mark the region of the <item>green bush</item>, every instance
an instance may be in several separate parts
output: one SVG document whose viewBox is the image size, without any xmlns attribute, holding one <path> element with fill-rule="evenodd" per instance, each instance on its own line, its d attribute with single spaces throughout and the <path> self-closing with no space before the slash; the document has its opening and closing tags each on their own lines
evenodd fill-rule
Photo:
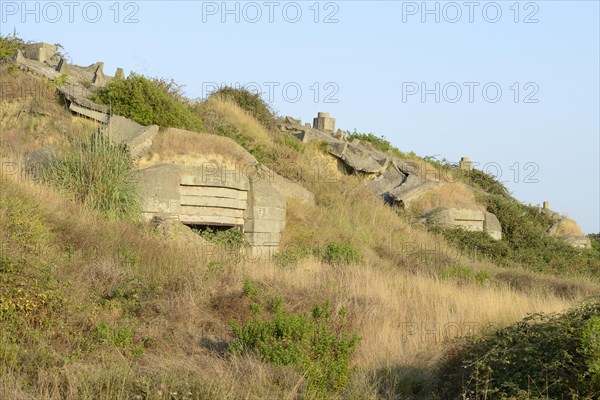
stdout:
<svg viewBox="0 0 600 400">
<path fill-rule="evenodd" d="M 253 93 L 245 89 L 238 89 L 231 87 L 223 87 L 211 94 L 210 97 L 216 96 L 233 102 L 243 109 L 248 112 L 265 127 L 268 129 L 272 129 L 276 128 L 276 118 L 270 106 L 261 98 L 259 94 Z"/>
<path fill-rule="evenodd" d="M 252 353 L 263 361 L 277 365 L 289 365 L 300 371 L 306 378 L 308 396 L 325 397 L 330 392 L 336 392 L 344 388 L 348 382 L 351 375 L 350 358 L 360 339 L 359 335 L 347 333 L 346 310 L 342 308 L 334 317 L 331 311 L 329 303 L 315 305 L 310 316 L 303 313 L 291 313 L 286 311 L 284 299 L 277 297 L 269 297 L 259 288 L 247 280 L 244 284 L 244 292 L 252 302 L 251 309 L 255 315 L 242 326 L 233 320 L 231 324 L 235 339 L 229 347 L 229 352 L 233 355 Z"/>
<path fill-rule="evenodd" d="M 493 240 L 486 232 L 471 232 L 459 228 L 451 229 L 444 229 L 434 225 L 428 226 L 431 231 L 443 234 L 449 242 L 455 245 L 461 250 L 487 257 L 497 264 L 504 266 L 521 266 L 539 272 L 567 274 L 598 274 L 600 270 L 600 248 L 592 240 L 592 250 L 574 249 L 559 238 L 549 236 L 546 231 L 555 221 L 550 213 L 540 212 L 538 208 L 524 205 L 505 193 L 500 193 L 503 189 L 500 183 L 487 185 L 489 192 L 498 192 L 498 194 L 488 194 L 481 197 L 481 201 L 485 203 L 488 211 L 496 215 L 502 227 L 503 239 L 499 241 Z"/>
<path fill-rule="evenodd" d="M 84 139 L 77 144 L 61 158 L 53 161 L 41 173 L 40 178 L 45 182 L 53 185 L 73 196 L 77 200 L 104 214 L 111 219 L 118 218 L 137 220 L 140 215 L 141 208 L 136 179 L 134 164 L 125 146 L 111 143 L 100 134 L 94 134 Z"/>
<path fill-rule="evenodd" d="M 596 388 L 600 388 L 600 315 L 594 315 L 586 323 L 582 332 L 582 341 L 581 350 L 587 360 L 588 366 L 588 374 Z"/>
<path fill-rule="evenodd" d="M 476 169 L 468 171 L 460 171 L 460 179 L 466 183 L 482 190 L 489 194 L 502 196 L 506 197 L 510 197 L 508 191 L 504 185 L 496 180 L 492 175 L 483 172 Z"/>
<path fill-rule="evenodd" d="M 320 252 L 315 248 L 308 247 L 308 246 L 301 245 L 299 246 L 294 246 L 283 249 L 274 255 L 275 264 L 281 267 L 286 267 L 294 265 L 311 255 L 318 257 Z"/>
<path fill-rule="evenodd" d="M 362 262 L 362 257 L 358 251 L 351 244 L 347 243 L 328 243 L 323 250 L 321 256 L 323 261 L 327 263 L 333 265 L 356 264 Z"/>
<path fill-rule="evenodd" d="M 355 139 L 359 139 L 360 141 L 365 142 L 372 144 L 375 149 L 380 151 L 385 152 L 391 151 L 400 154 L 402 153 L 388 141 L 385 137 L 381 136 L 377 136 L 372 133 L 364 134 L 366 133 L 360 133 L 355 129 L 353 132 L 349 131 L 345 131 L 346 137 L 349 142 Z"/>
<path fill-rule="evenodd" d="M 181 92 L 181 87 L 172 81 L 155 78 L 149 78 L 132 73 L 125 79 L 114 79 L 105 87 L 92 96 L 92 100 L 111 106 L 112 113 L 132 119 L 143 125 L 158 125 L 162 127 L 170 127 L 186 129 L 194 131 L 202 131 L 203 127 L 202 120 L 192 113 L 190 105 Z"/>
<path fill-rule="evenodd" d="M 134 329 L 127 326 L 115 327 L 105 322 L 101 322 L 96 325 L 94 334 L 96 341 L 103 343 L 122 349 L 129 351 L 134 355 L 142 355 L 144 351 L 144 348 L 142 344 L 136 346 L 133 341 L 134 335 Z"/>
<path fill-rule="evenodd" d="M 230 249 L 240 249 L 248 245 L 244 234 L 241 230 L 233 228 L 225 230 L 214 230 L 210 228 L 202 230 L 193 230 L 208 241 L 217 244 L 222 245 Z"/>
<path fill-rule="evenodd" d="M 441 397 L 447 399 L 470 398 L 516 398 L 520 399 L 545 398 L 594 399 L 600 392 L 600 382 L 597 377 L 600 358 L 600 302 L 596 299 L 573 309 L 561 315 L 534 314 L 511 326 L 474 338 L 469 338 L 457 345 L 442 364 L 439 377 Z"/>
<path fill-rule="evenodd" d="M 0 60 L 7 59 L 11 59 L 15 56 L 18 49 L 23 50 L 25 42 L 20 38 L 16 36 L 9 35 L 5 36 L 0 36 Z"/>
<path fill-rule="evenodd" d="M 450 280 L 455 280 L 462 283 L 470 283 L 474 282 L 478 284 L 482 284 L 489 280 L 490 274 L 486 271 L 480 271 L 474 272 L 472 268 L 459 265 L 453 265 L 439 272 L 440 278 Z"/>
<path fill-rule="evenodd" d="M 363 262 L 363 257 L 355 247 L 348 243 L 342 243 L 330 242 L 323 247 L 317 246 L 312 247 L 305 245 L 300 245 L 282 249 L 275 257 L 276 264 L 282 267 L 286 267 L 295 264 L 311 255 L 325 263 L 332 265 L 338 265 L 359 264 Z"/>
</svg>

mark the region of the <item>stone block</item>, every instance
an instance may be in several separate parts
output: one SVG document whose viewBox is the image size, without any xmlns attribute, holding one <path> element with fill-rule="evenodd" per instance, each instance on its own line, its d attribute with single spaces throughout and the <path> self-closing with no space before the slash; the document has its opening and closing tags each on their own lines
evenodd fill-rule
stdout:
<svg viewBox="0 0 600 400">
<path fill-rule="evenodd" d="M 104 124 L 108 123 L 108 115 L 104 113 L 87 108 L 79 105 L 72 101 L 69 107 L 70 111 L 78 114 L 92 119 Z"/>
<path fill-rule="evenodd" d="M 35 60 L 40 62 L 49 63 L 53 61 L 55 57 L 57 50 L 57 46 L 46 43 L 31 43 L 24 45 L 24 56 L 29 59 Z"/>
</svg>

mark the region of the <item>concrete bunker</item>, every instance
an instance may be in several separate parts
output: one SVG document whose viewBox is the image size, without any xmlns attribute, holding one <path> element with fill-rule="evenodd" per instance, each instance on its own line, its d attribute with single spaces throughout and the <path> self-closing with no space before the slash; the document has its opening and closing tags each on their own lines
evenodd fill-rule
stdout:
<svg viewBox="0 0 600 400">
<path fill-rule="evenodd" d="M 175 220 L 185 225 L 204 229 L 209 228 L 217 230 L 232 228 L 242 231 L 251 247 L 261 247 L 276 248 L 281 240 L 281 235 L 285 227 L 286 209 L 285 198 L 265 179 L 250 179 L 242 174 L 229 174 L 224 170 L 207 169 L 203 166 L 195 166 L 172 164 L 157 164 L 138 171 L 142 197 L 143 217 L 148 220 L 157 217 Z"/>
</svg>

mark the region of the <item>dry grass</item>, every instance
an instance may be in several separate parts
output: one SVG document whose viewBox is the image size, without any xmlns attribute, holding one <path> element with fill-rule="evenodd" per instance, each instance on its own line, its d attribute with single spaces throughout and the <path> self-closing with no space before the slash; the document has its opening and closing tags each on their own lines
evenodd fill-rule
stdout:
<svg viewBox="0 0 600 400">
<path fill-rule="evenodd" d="M 345 395 L 361 398 L 376 398 L 378 392 L 395 390 L 376 378 L 393 366 L 410 371 L 404 379 L 425 379 L 427 366 L 433 365 L 449 335 L 468 335 L 487 324 L 506 325 L 533 311 L 560 311 L 573 304 L 577 298 L 567 300 L 549 292 L 535 289 L 517 292 L 504 285 L 459 286 L 453 281 L 439 280 L 425 270 L 413 273 L 397 265 L 331 267 L 309 258 L 292 268 L 281 269 L 268 259 L 234 263 L 222 254 L 175 240 L 161 240 L 144 227 L 121 222 L 103 221 L 95 214 L 61 198 L 58 194 L 30 183 L 9 182 L 5 195 L 34 201 L 36 212 L 52 234 L 48 258 L 62 260 L 53 274 L 59 279 L 71 282 L 70 289 L 64 294 L 68 307 L 62 318 L 65 338 L 50 345 L 57 359 L 64 360 L 82 343 L 80 338 L 68 335 L 93 335 L 94 328 L 101 321 L 112 324 L 129 324 L 135 328 L 135 342 L 151 337 L 151 343 L 142 356 L 134 356 L 121 349 L 103 345 L 81 353 L 56 371 L 40 365 L 33 376 L 5 369 L 0 393 L 12 397 L 58 398 L 93 399 L 101 392 L 108 398 L 127 398 L 143 389 L 154 398 L 167 398 L 171 393 L 185 390 L 199 397 L 231 399 L 264 397 L 295 398 L 304 390 L 304 381 L 297 372 L 264 364 L 250 358 L 223 358 L 221 352 L 231 338 L 228 322 L 230 318 L 245 320 L 249 314 L 241 294 L 242 279 L 246 276 L 262 284 L 270 293 L 283 295 L 294 310 L 308 311 L 315 302 L 330 298 L 334 308 L 348 307 L 351 327 L 363 337 L 354 360 L 359 372 Z M 371 206 L 371 215 L 356 207 L 366 199 L 351 199 L 360 192 L 339 194 L 347 201 L 336 208 L 350 207 L 350 212 L 335 213 L 332 208 L 292 216 L 297 222 L 317 229 L 331 223 L 339 227 L 372 220 L 367 230 L 394 219 L 381 208 Z M 403 224 L 388 222 L 373 233 L 359 232 L 348 240 L 367 239 Z M 125 292 L 135 289 L 137 300 L 133 309 L 128 298 L 105 299 L 117 290 Z M 416 241 L 432 240 L 426 233 L 411 236 Z M 63 257 L 64 248 L 71 249 L 69 258 Z M 329 218 L 320 224 L 310 218 Z M 410 229 L 405 225 L 403 234 L 410 235 Z"/>
<path fill-rule="evenodd" d="M 13 155 L 23 156 L 44 146 L 51 146 L 57 150 L 62 149 L 70 143 L 70 139 L 95 131 L 98 127 L 92 122 L 82 118 L 74 117 L 60 104 L 54 88 L 47 79 L 31 75 L 19 70 L 7 72 L 7 65 L 0 65 L 0 155 L 4 156 Z"/>
<path fill-rule="evenodd" d="M 314 143 L 301 154 L 289 152 L 275 170 L 302 184 L 316 194 L 316 207 L 290 200 L 283 249 L 299 245 L 318 246 L 331 242 L 348 242 L 364 256 L 363 265 L 331 266 L 310 257 L 284 269 L 267 257 L 239 260 L 226 251 L 173 238 L 167 240 L 143 225 L 106 219 L 48 188 L 31 183 L 19 173 L 0 177 L 0 241 L 3 256 L 17 259 L 19 279 L 47 267 L 47 288 L 61 295 L 57 310 L 40 310 L 35 324 L 26 319 L 15 335 L 7 323 L 0 332 L 0 399 L 157 399 L 192 398 L 239 399 L 271 398 L 288 399 L 305 398 L 305 381 L 299 372 L 266 364 L 251 357 L 230 358 L 223 352 L 231 338 L 230 319 L 244 320 L 249 317 L 248 303 L 242 295 L 242 281 L 247 276 L 273 294 L 284 296 L 293 310 L 307 312 L 315 303 L 329 298 L 334 308 L 347 307 L 350 327 L 363 336 L 353 360 L 358 372 L 341 398 L 410 398 L 416 385 L 425 385 L 448 337 L 470 335 L 486 325 L 503 326 L 522 318 L 527 312 L 558 312 L 574 304 L 588 291 L 598 289 L 597 284 L 580 282 L 503 270 L 488 263 L 459 255 L 441 238 L 411 224 L 373 194 L 355 177 L 342 175 Z M 193 162 L 189 152 L 201 158 L 212 152 L 237 157 L 245 156 L 221 138 L 169 129 L 158 136 L 152 151 L 162 160 Z M 208 106 L 257 142 L 270 143 L 267 131 L 237 106 L 214 99 Z M 439 278 L 438 272 L 457 263 L 477 271 L 488 271 L 497 278 L 478 284 Z M 99 324 L 132 328 L 131 344 L 119 346 L 98 339 Z M 448 184 L 439 195 L 459 199 L 466 194 L 457 185 Z M 33 146 L 31 137 L 18 146 Z M 513 280 L 530 282 L 520 287 Z M 24 205 L 15 213 L 14 205 Z"/>
<path fill-rule="evenodd" d="M 210 117 L 209 119 L 215 118 L 221 122 L 238 128 L 244 136 L 248 137 L 252 141 L 257 144 L 268 145 L 272 144 L 271 138 L 268 132 L 255 118 L 232 101 L 223 99 L 218 96 L 212 96 L 203 105 L 206 109 L 205 113 Z"/>
<path fill-rule="evenodd" d="M 566 237 L 575 236 L 584 236 L 584 233 L 575 221 L 567 218 L 562 218 L 558 223 L 555 230 L 550 234 L 553 236 L 562 238 Z"/>
<path fill-rule="evenodd" d="M 230 168 L 237 165 L 248 165 L 256 162 L 253 156 L 231 139 L 211 134 L 193 132 L 180 129 L 170 128 L 158 133 L 148 153 L 138 161 L 139 168 L 143 168 L 160 163 L 173 163 L 187 165 L 200 165 L 207 162 L 216 162 L 220 165 L 225 165 Z"/>
<path fill-rule="evenodd" d="M 419 215 L 438 207 L 465 209 L 472 209 L 485 211 L 485 206 L 479 203 L 476 198 L 472 189 L 463 183 L 458 182 L 452 183 L 444 183 L 440 185 L 411 202 L 411 211 Z"/>
</svg>

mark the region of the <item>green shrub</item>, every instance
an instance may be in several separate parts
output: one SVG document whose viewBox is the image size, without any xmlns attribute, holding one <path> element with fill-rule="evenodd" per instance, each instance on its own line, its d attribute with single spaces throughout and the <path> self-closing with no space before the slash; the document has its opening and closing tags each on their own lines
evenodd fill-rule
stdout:
<svg viewBox="0 0 600 400">
<path fill-rule="evenodd" d="M 118 327 L 114 327 L 105 322 L 101 322 L 96 325 L 94 335 L 97 341 L 122 349 L 129 351 L 134 355 L 143 355 L 144 349 L 142 344 L 135 346 L 133 342 L 134 334 L 135 333 L 133 328 L 126 326 Z"/>
<path fill-rule="evenodd" d="M 594 315 L 586 323 L 582 332 L 582 339 L 581 350 L 587 359 L 588 367 L 588 374 L 596 388 L 600 388 L 600 315 Z"/>
<path fill-rule="evenodd" d="M 468 171 L 460 171 L 460 178 L 466 183 L 482 190 L 489 194 L 507 197 L 510 197 L 508 191 L 504 185 L 498 181 L 491 175 L 475 169 Z"/>
<path fill-rule="evenodd" d="M 64 86 L 68 81 L 68 75 L 63 73 L 61 75 L 53 79 L 54 86 L 58 88 Z"/>
<path fill-rule="evenodd" d="M 5 59 L 12 59 L 16 54 L 17 50 L 23 50 L 25 42 L 20 38 L 16 36 L 9 35 L 5 36 L 0 36 L 0 60 Z"/>
<path fill-rule="evenodd" d="M 125 79 L 114 79 L 105 87 L 92 96 L 92 100 L 111 106 L 112 113 L 132 119 L 143 125 L 158 125 L 162 127 L 170 127 L 186 129 L 194 131 L 202 131 L 203 127 L 201 119 L 192 113 L 190 105 L 181 92 L 181 87 L 172 81 L 155 78 L 149 78 L 132 73 Z"/>
<path fill-rule="evenodd" d="M 134 165 L 125 146 L 111 143 L 100 134 L 94 134 L 82 140 L 77 144 L 61 158 L 54 161 L 42 172 L 40 178 L 44 181 L 53 185 L 73 196 L 77 200 L 102 213 L 109 218 L 120 218 L 134 220 L 139 219 L 141 208 L 137 185 Z"/>
<path fill-rule="evenodd" d="M 211 94 L 210 97 L 215 96 L 231 101 L 238 105 L 241 108 L 249 113 L 265 127 L 268 129 L 272 129 L 276 128 L 276 118 L 271 108 L 257 93 L 253 93 L 245 89 L 238 89 L 231 87 L 223 87 Z"/>
<path fill-rule="evenodd" d="M 534 314 L 511 326 L 473 338 L 468 338 L 456 346 L 442 364 L 439 377 L 441 397 L 447 399 L 470 398 L 517 398 L 521 399 L 544 398 L 569 398 L 573 399 L 594 398 L 600 393 L 600 383 L 598 379 L 598 364 L 600 353 L 600 303 L 597 299 L 593 302 L 588 302 L 561 315 Z"/>
<path fill-rule="evenodd" d="M 278 142 L 287 146 L 298 152 L 302 152 L 306 148 L 305 144 L 301 142 L 297 139 L 289 135 L 284 135 L 277 138 Z"/>
<path fill-rule="evenodd" d="M 445 229 L 434 225 L 428 226 L 431 231 L 443 234 L 449 242 L 455 245 L 461 250 L 487 257 L 498 265 L 507 266 L 515 266 L 520 265 L 531 270 L 548 273 L 573 274 L 598 274 L 600 270 L 600 252 L 595 246 L 590 250 L 575 249 L 560 239 L 547 235 L 546 230 L 555 222 L 550 214 L 539 211 L 537 207 L 526 206 L 509 196 L 504 194 L 484 195 L 481 200 L 486 203 L 488 211 L 496 215 L 502 227 L 503 240 L 497 241 L 491 238 L 487 233 L 467 231 L 459 228 L 451 229 Z"/>
<path fill-rule="evenodd" d="M 281 267 L 291 266 L 308 257 L 313 256 L 325 263 L 332 265 L 338 265 L 359 264 L 363 262 L 363 257 L 355 247 L 348 243 L 340 243 L 332 242 L 327 244 L 323 247 L 302 245 L 285 248 L 280 251 L 275 257 L 275 263 Z"/>
<path fill-rule="evenodd" d="M 229 352 L 233 355 L 252 353 L 263 361 L 277 365 L 289 365 L 303 373 L 307 382 L 307 390 L 310 396 L 323 397 L 330 392 L 335 392 L 344 388 L 348 382 L 351 375 L 350 358 L 360 339 L 359 335 L 347 333 L 346 310 L 342 308 L 335 316 L 332 314 L 329 303 L 315 305 L 310 316 L 303 313 L 291 313 L 286 310 L 284 300 L 280 297 L 269 297 L 259 288 L 247 280 L 244 284 L 244 292 L 252 302 L 253 317 L 242 326 L 233 320 L 231 324 L 235 339 L 229 347 Z"/>
<path fill-rule="evenodd" d="M 281 267 L 286 267 L 294 265 L 311 255 L 319 255 L 318 249 L 311 248 L 307 246 L 299 245 L 301 246 L 294 246 L 283 249 L 274 255 L 275 264 Z"/>
<path fill-rule="evenodd" d="M 351 244 L 347 243 L 334 243 L 328 243 L 323 250 L 321 256 L 323 261 L 327 263 L 332 265 L 355 264 L 362 262 L 362 257 L 356 248 L 354 248 Z"/>
<path fill-rule="evenodd" d="M 452 280 L 456 280 L 462 283 L 469 283 L 474 282 L 478 284 L 482 284 L 489 280 L 490 274 L 486 271 L 479 271 L 475 272 L 469 267 L 458 265 L 453 265 L 439 272 L 440 278 L 445 279 Z"/>
<path fill-rule="evenodd" d="M 202 230 L 193 230 L 199 234 L 205 239 L 210 242 L 217 244 L 222 245 L 230 249 L 240 249 L 248 245 L 244 234 L 241 230 L 233 228 L 225 230 L 214 230 L 210 228 Z"/>
<path fill-rule="evenodd" d="M 351 141 L 355 139 L 359 139 L 360 141 L 365 142 L 372 144 L 375 149 L 380 151 L 385 152 L 391 151 L 396 153 L 401 154 L 398 149 L 391 144 L 384 136 L 377 136 L 372 133 L 364 134 L 366 133 L 360 133 L 355 129 L 353 132 L 349 131 L 345 131 L 347 141 Z"/>
</svg>

